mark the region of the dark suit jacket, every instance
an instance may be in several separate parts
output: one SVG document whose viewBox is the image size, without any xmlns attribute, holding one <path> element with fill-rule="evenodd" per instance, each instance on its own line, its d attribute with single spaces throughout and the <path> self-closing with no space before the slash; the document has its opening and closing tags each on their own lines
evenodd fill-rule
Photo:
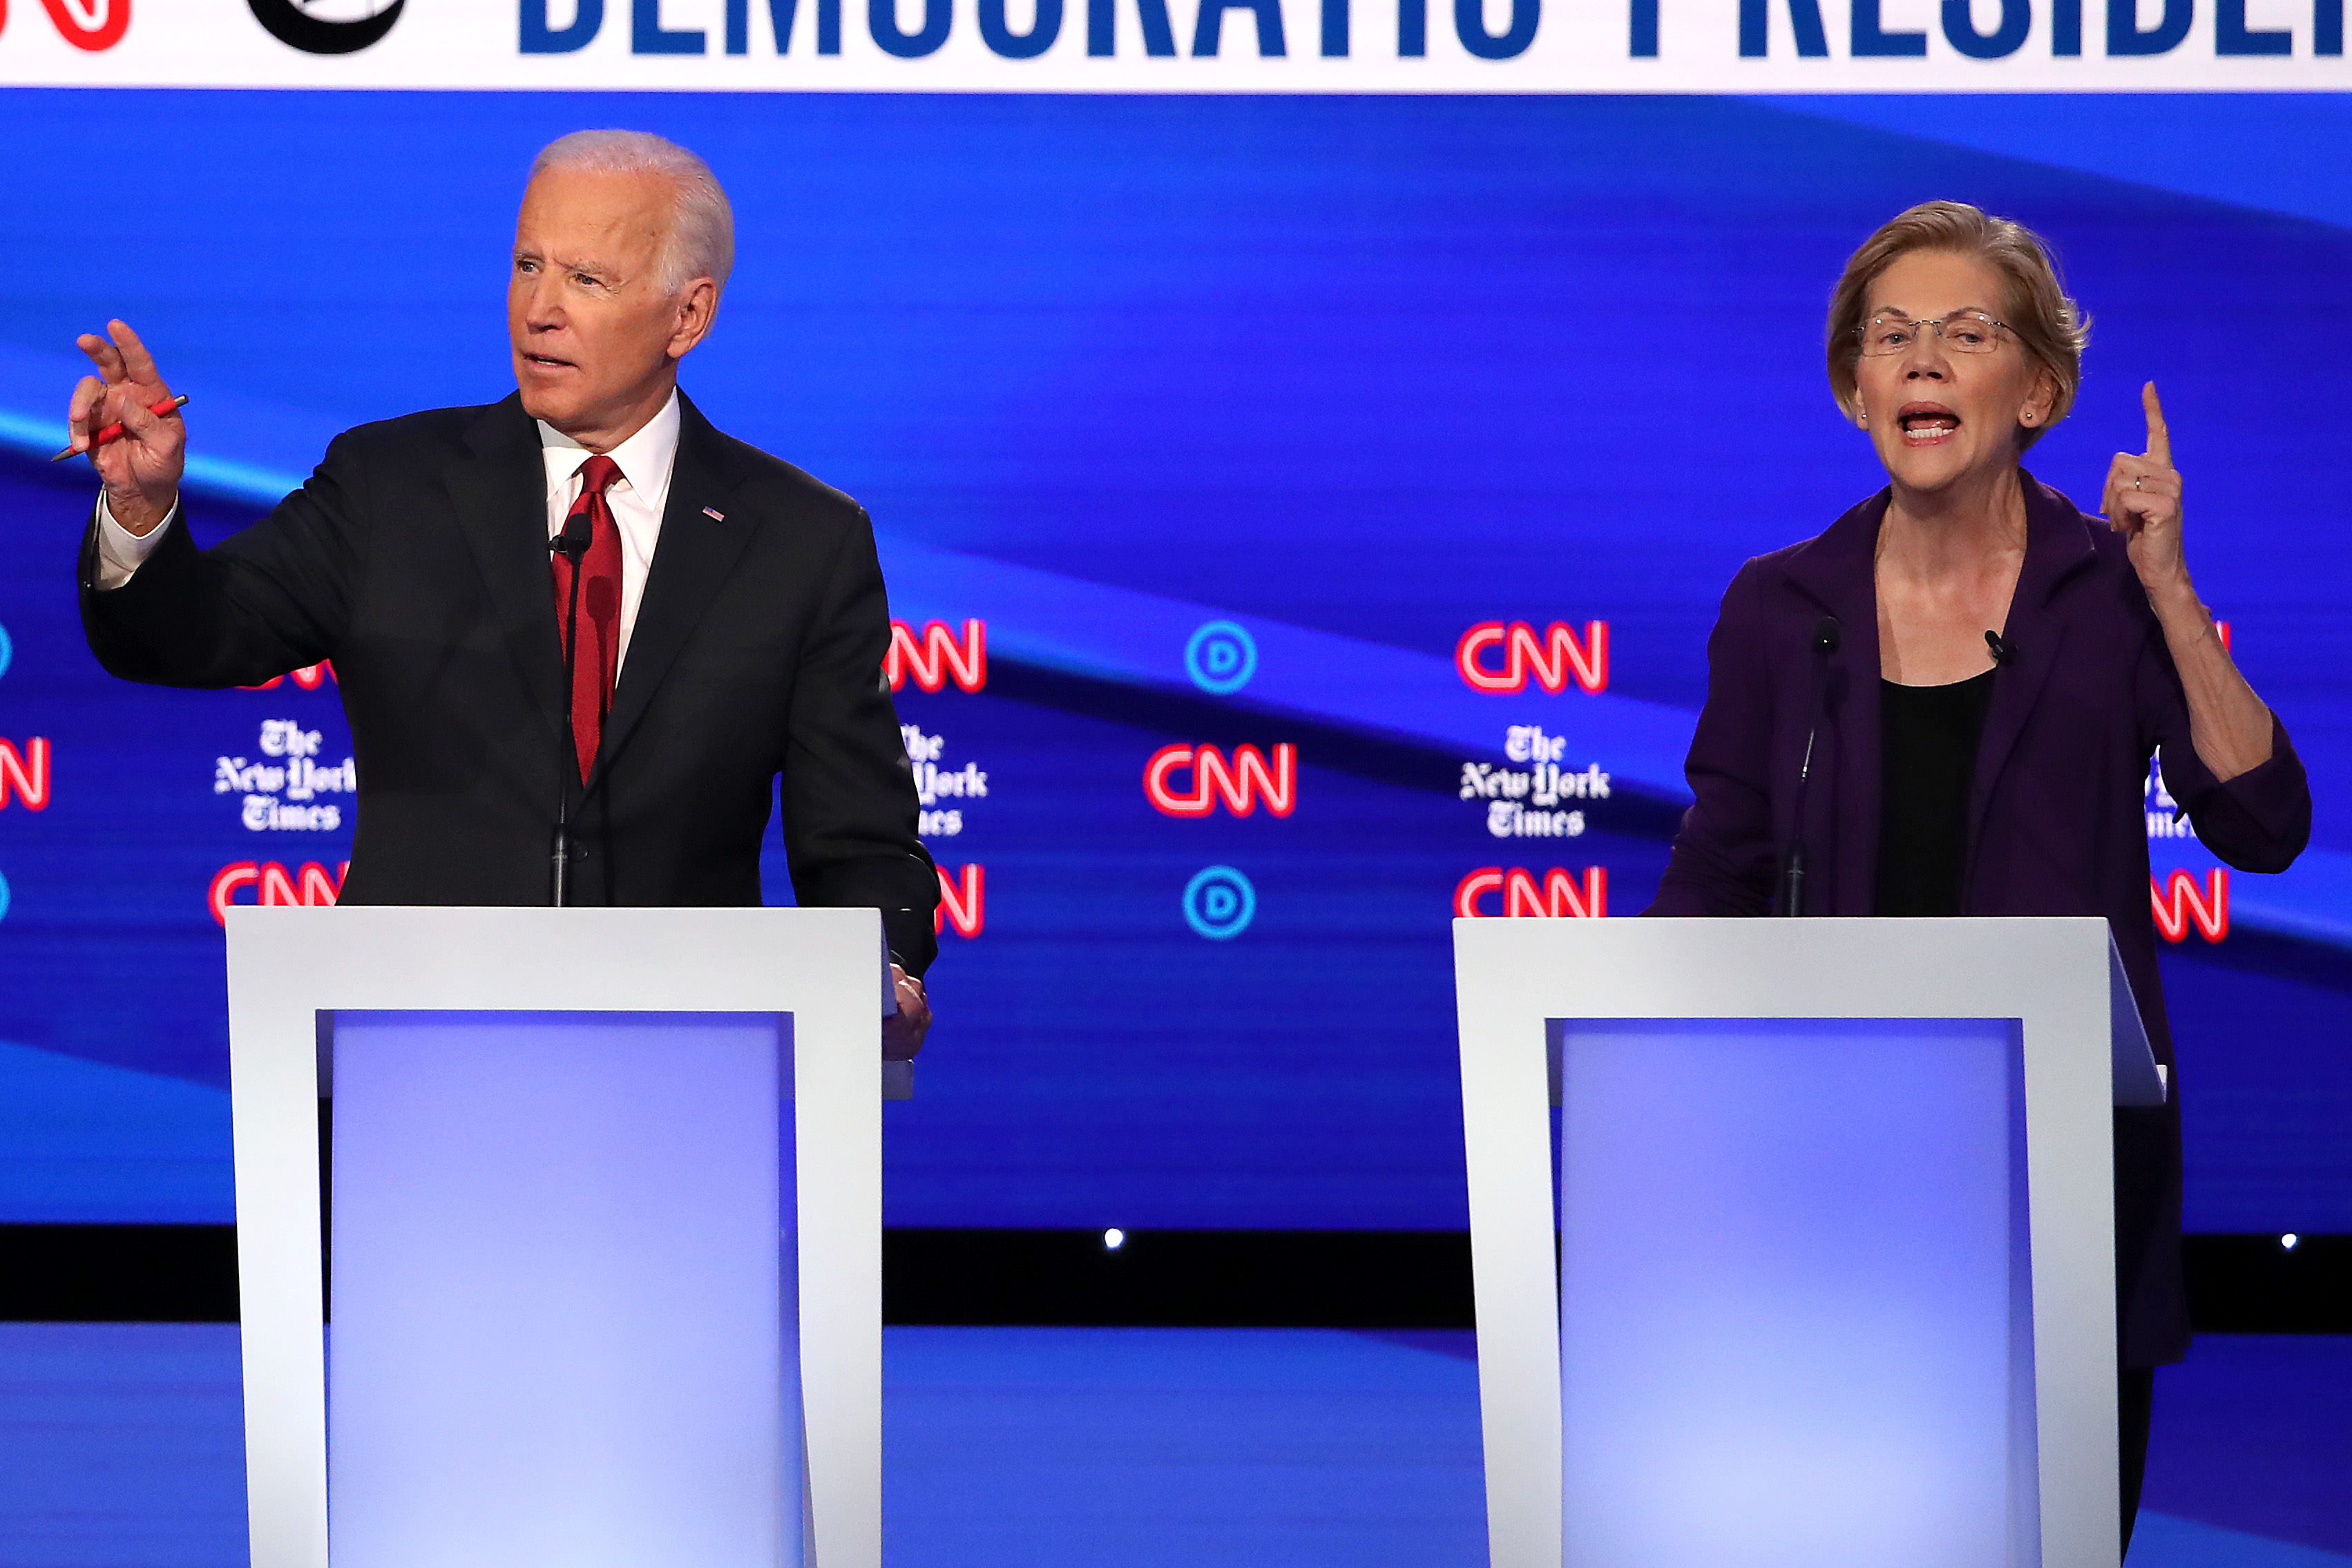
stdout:
<svg viewBox="0 0 2352 1568">
<path fill-rule="evenodd" d="M 1996 677 L 1969 796 L 1964 914 L 1988 916 L 2097 914 L 2107 917 L 2159 1062 L 2173 1064 L 2152 922 L 2143 787 L 2152 752 L 2161 747 L 2164 780 L 2206 846 L 2230 865 L 2257 873 L 2284 870 L 2308 839 L 2311 808 L 2305 770 L 2275 716 L 2271 760 L 2224 785 L 2197 758 L 2179 674 L 2118 534 L 2027 476 L 2028 551 L 2004 632 L 2018 652 Z M 1891 491 L 1880 491 L 1814 539 L 1747 563 L 1727 589 L 1709 646 L 1710 688 L 1685 767 L 1695 795 L 1651 914 L 1762 915 L 1772 906 L 1780 857 L 1796 830 L 1796 782 L 1816 697 L 1815 626 L 1825 613 L 1842 623 L 1841 647 L 1828 658 L 1822 724 L 1805 807 L 1808 915 L 1874 913 L 1883 772 L 1874 551 Z M 2118 1110 L 2116 1123 L 2118 1257 L 2126 1358 L 2137 1366 L 2177 1358 L 2189 1340 L 2179 1260 L 2179 1075 L 2170 1104 L 2159 1110 Z"/>
<path fill-rule="evenodd" d="M 779 779 L 791 878 L 802 904 L 880 908 L 894 952 L 919 973 L 934 954 L 935 871 L 916 831 L 918 800 L 882 668 L 889 634 L 884 586 L 868 518 L 856 503 L 788 465 L 719 433 L 682 396 L 680 438 L 661 532 L 598 755 L 585 786 L 558 755 L 567 707 L 545 524 L 545 474 L 535 425 L 514 395 L 495 405 L 421 413 L 346 432 L 304 486 L 252 527 L 201 552 L 177 522 L 129 584 L 110 593 L 94 589 L 95 535 L 84 542 L 81 605 L 90 648 L 116 676 L 199 689 L 248 685 L 331 658 L 351 725 L 358 770 L 357 826 L 344 900 L 378 904 L 544 904 L 557 787 L 568 778 L 581 848 L 572 899 L 581 904 L 716 906 L 760 903 L 759 851 Z"/>
</svg>

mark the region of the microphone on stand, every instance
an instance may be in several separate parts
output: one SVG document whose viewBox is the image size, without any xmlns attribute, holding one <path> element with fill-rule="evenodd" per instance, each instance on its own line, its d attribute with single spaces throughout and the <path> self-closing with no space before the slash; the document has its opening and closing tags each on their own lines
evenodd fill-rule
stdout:
<svg viewBox="0 0 2352 1568">
<path fill-rule="evenodd" d="M 1997 667 L 2005 665 L 2018 656 L 2019 649 L 2016 644 L 2005 638 L 1997 631 L 1988 630 L 1984 635 L 1992 658 Z"/>
<path fill-rule="evenodd" d="M 1839 649 L 1843 630 L 1836 617 L 1825 616 L 1816 624 L 1812 638 L 1814 690 L 1808 732 L 1795 797 L 1795 820 L 1792 839 L 1784 860 L 1780 894 L 1780 915 L 1793 918 L 1803 914 L 1803 895 L 1806 872 L 1805 816 L 1811 765 L 1826 695 L 1828 658 Z"/>
<path fill-rule="evenodd" d="M 564 703 L 559 729 L 559 795 L 551 856 L 551 906 L 564 907 L 568 900 L 568 872 L 572 856 L 569 827 L 570 794 L 579 763 L 570 712 L 576 679 L 577 639 L 576 633 L 581 591 L 582 562 L 593 539 L 593 521 L 586 508 L 567 520 L 563 530 L 550 542 L 551 552 L 563 556 L 572 567 L 564 633 Z"/>
</svg>

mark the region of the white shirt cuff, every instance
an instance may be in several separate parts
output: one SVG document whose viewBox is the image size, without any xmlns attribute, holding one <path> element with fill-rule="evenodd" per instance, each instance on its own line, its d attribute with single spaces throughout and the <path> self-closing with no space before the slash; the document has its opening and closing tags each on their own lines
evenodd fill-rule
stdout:
<svg viewBox="0 0 2352 1568">
<path fill-rule="evenodd" d="M 98 553 L 96 585 L 100 591 L 110 591 L 123 586 L 155 549 L 178 516 L 177 501 L 162 523 L 143 535 L 133 534 L 116 521 L 102 489 L 97 502 Z"/>
</svg>

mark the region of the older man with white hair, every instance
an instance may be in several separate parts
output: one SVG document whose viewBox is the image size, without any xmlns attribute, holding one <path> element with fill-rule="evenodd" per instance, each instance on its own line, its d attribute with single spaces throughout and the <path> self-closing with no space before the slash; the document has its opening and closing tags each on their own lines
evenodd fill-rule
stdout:
<svg viewBox="0 0 2352 1568">
<path fill-rule="evenodd" d="M 793 467 L 718 432 L 677 388 L 678 362 L 709 334 L 733 261 L 732 209 L 708 165 L 682 147 L 642 132 L 583 131 L 554 142 L 534 163 L 517 224 L 507 307 L 517 394 L 496 405 L 417 413 L 339 436 L 309 481 L 253 527 L 203 551 L 177 521 L 185 431 L 152 356 L 125 322 L 78 340 L 98 369 L 73 392 L 68 421 L 103 483 L 79 568 L 85 626 L 93 652 L 118 677 L 179 687 L 242 687 L 331 658 L 351 724 L 359 776 L 356 836 L 342 901 L 393 904 L 730 905 L 760 902 L 759 847 L 779 786 L 791 877 L 803 904 L 879 908 L 898 968 L 900 1013 L 886 1028 L 886 1052 L 912 1056 L 929 1020 L 919 976 L 935 952 L 936 874 L 916 832 L 917 799 L 881 667 L 889 634 L 883 583 L 864 509 Z"/>
</svg>

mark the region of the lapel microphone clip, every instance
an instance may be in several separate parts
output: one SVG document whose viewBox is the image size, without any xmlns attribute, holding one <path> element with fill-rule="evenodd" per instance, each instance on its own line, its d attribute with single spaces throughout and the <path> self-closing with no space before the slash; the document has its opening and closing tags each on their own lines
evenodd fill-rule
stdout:
<svg viewBox="0 0 2352 1568">
<path fill-rule="evenodd" d="M 1842 626 L 1834 616 L 1824 616 L 1815 626 L 1811 641 L 1812 693 L 1809 728 L 1795 795 L 1794 832 L 1785 858 L 1780 889 L 1780 913 L 1787 918 L 1801 916 L 1806 872 L 1805 816 L 1811 768 L 1821 718 L 1826 702 L 1828 664 L 1842 644 Z"/>
</svg>

